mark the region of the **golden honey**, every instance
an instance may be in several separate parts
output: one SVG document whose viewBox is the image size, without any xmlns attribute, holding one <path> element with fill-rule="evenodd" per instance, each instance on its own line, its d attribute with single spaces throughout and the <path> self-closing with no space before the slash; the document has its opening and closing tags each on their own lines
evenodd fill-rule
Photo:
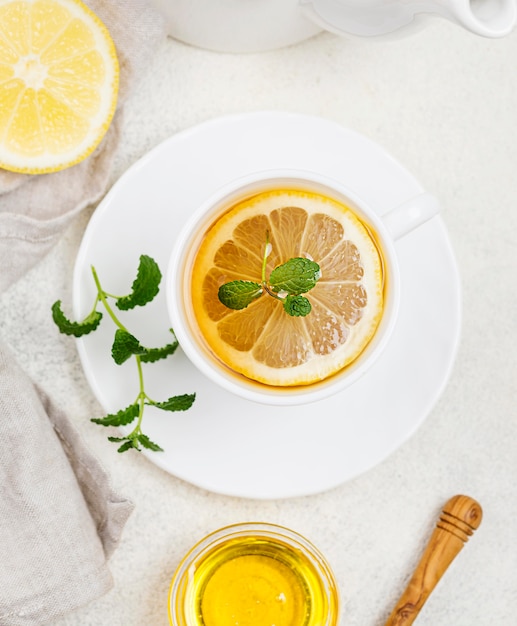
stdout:
<svg viewBox="0 0 517 626">
<path fill-rule="evenodd" d="M 338 603 L 337 589 L 331 570 L 321 554 L 305 539 L 292 531 L 275 525 L 254 523 L 234 525 L 220 530 L 206 537 L 189 552 L 176 571 L 171 586 L 169 601 L 170 622 L 174 626 L 333 626 L 337 625 Z"/>
</svg>

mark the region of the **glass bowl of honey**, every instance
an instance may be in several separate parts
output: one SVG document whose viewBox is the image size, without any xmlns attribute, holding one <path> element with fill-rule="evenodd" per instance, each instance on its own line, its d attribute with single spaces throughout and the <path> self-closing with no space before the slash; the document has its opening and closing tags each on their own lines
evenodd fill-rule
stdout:
<svg viewBox="0 0 517 626">
<path fill-rule="evenodd" d="M 181 561 L 172 579 L 169 595 L 169 617 L 171 626 L 338 626 L 339 599 L 336 581 L 327 561 L 315 546 L 296 532 L 273 524 L 256 522 L 231 525 L 211 533 L 195 545 Z"/>
</svg>

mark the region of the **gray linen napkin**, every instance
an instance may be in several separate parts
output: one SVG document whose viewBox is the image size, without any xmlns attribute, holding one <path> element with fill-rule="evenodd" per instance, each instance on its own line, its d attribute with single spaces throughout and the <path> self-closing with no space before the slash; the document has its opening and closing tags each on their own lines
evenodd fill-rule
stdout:
<svg viewBox="0 0 517 626">
<path fill-rule="evenodd" d="M 18 366 L 8 348 L 0 346 L 0 439 L 3 443 L 0 464 L 0 624 L 4 626 L 33 625 L 45 623 L 98 597 L 112 587 L 113 583 L 106 561 L 116 546 L 123 527 L 133 507 L 131 503 L 117 495 L 110 486 L 108 476 L 96 460 L 88 451 L 66 416 L 48 399 L 42 390 L 36 388 Z"/>
<path fill-rule="evenodd" d="M 66 415 L 21 370 L 9 348 L 0 344 L 0 499 L 0 626 L 34 626 L 45 623 L 87 603 L 107 592 L 114 584 L 106 562 L 118 544 L 125 523 L 133 508 L 132 503 L 117 494 L 111 487 L 109 477 L 92 454 L 87 449 Z M 121 128 L 123 102 L 146 67 L 156 45 L 166 37 L 162 17 L 143 0 L 86 0 L 86 4 L 105 22 L 116 44 L 120 67 L 120 87 L 117 111 L 107 135 L 94 153 L 80 164 L 57 173 L 37 176 L 24 175 L 0 170 L 0 293 L 17 280 L 43 257 L 81 210 L 99 200 L 105 191 Z"/>
</svg>

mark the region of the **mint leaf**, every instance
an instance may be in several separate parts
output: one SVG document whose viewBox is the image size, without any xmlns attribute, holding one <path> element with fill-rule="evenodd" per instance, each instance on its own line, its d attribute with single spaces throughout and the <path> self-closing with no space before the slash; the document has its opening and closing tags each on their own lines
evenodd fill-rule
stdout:
<svg viewBox="0 0 517 626">
<path fill-rule="evenodd" d="M 105 426 L 120 426 L 129 424 L 139 415 L 139 404 L 132 404 L 114 414 L 109 414 L 102 418 L 91 418 L 91 422 Z"/>
<path fill-rule="evenodd" d="M 127 310 L 132 309 L 137 306 L 143 306 L 154 299 L 159 291 L 159 286 L 161 281 L 162 275 L 158 265 L 152 258 L 146 255 L 141 255 L 140 257 L 137 276 L 132 285 L 132 291 L 129 295 L 118 298 L 115 305 L 121 310 Z"/>
<path fill-rule="evenodd" d="M 132 356 L 136 355 L 140 356 L 142 362 L 146 362 L 150 363 L 167 357 L 175 352 L 179 344 L 177 340 L 160 348 L 147 348 L 141 345 L 137 338 L 127 331 L 118 328 L 116 331 L 111 353 L 114 360 L 119 365 L 123 363 Z"/>
<path fill-rule="evenodd" d="M 140 443 L 142 446 L 153 451 L 163 451 L 163 449 L 157 444 L 151 441 L 148 436 L 140 432 L 140 433 L 131 434 L 125 437 L 117 437 L 109 436 L 108 439 L 111 442 L 125 442 L 118 448 L 118 452 L 121 453 L 131 449 L 135 449 L 138 451 L 142 451 L 138 444 Z"/>
<path fill-rule="evenodd" d="M 157 444 L 153 442 L 149 439 L 149 437 L 142 433 L 140 433 L 137 438 L 139 443 L 144 447 L 153 451 L 163 451 L 163 449 Z"/>
<path fill-rule="evenodd" d="M 62 311 L 61 306 L 61 301 L 59 300 L 52 305 L 52 317 L 60 332 L 67 335 L 71 335 L 76 337 L 80 337 L 93 331 L 99 326 L 103 314 L 94 310 L 81 322 L 74 322 L 69 320 Z"/>
<path fill-rule="evenodd" d="M 180 395 L 174 396 L 165 401 L 161 402 L 153 402 L 152 405 L 163 410 L 172 411 L 183 411 L 189 409 L 192 405 L 195 399 L 195 394 L 184 394 Z"/>
<path fill-rule="evenodd" d="M 262 294 L 263 290 L 262 286 L 260 284 L 250 281 L 236 280 L 222 285 L 218 291 L 218 296 L 221 303 L 231 309 L 238 310 L 245 308 L 254 300 Z"/>
<path fill-rule="evenodd" d="M 289 315 L 297 317 L 303 317 L 307 315 L 311 312 L 312 307 L 310 301 L 305 297 L 300 295 L 290 296 L 292 295 L 287 295 L 283 302 L 284 309 Z"/>
<path fill-rule="evenodd" d="M 142 451 L 138 444 L 141 444 L 143 447 L 153 451 L 163 451 L 163 449 L 157 444 L 150 440 L 148 436 L 140 432 L 137 434 L 131 434 L 125 437 L 108 437 L 108 440 L 112 442 L 125 442 L 118 448 L 118 452 L 121 453 L 131 449 L 135 449 L 138 451 Z"/>
<path fill-rule="evenodd" d="M 292 295 L 296 295 L 307 292 L 314 287 L 320 275 L 320 268 L 318 264 L 308 258 L 299 257 L 290 259 L 290 260 L 274 269 L 270 274 L 269 283 L 273 291 L 277 293 L 281 291 L 285 291 Z"/>
<path fill-rule="evenodd" d="M 146 348 L 140 345 L 139 340 L 126 330 L 116 329 L 115 336 L 111 351 L 112 357 L 115 363 L 119 365 L 123 363 L 133 355 L 141 355 L 146 353 Z"/>
<path fill-rule="evenodd" d="M 164 358 L 173 354 L 176 350 L 179 345 L 177 339 L 175 341 L 160 348 L 146 348 L 146 352 L 140 356 L 142 362 L 147 362 L 151 363 Z"/>
<path fill-rule="evenodd" d="M 138 446 L 133 438 L 129 438 L 128 440 L 119 447 L 117 451 L 120 453 L 122 453 L 130 449 L 136 448 L 138 451 Z"/>
</svg>

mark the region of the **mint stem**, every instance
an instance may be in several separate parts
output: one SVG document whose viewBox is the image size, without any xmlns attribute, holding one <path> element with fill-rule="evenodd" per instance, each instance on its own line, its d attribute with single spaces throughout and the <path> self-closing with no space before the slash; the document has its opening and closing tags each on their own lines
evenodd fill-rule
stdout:
<svg viewBox="0 0 517 626">
<path fill-rule="evenodd" d="M 141 432 L 141 425 L 143 418 L 146 398 L 143 373 L 141 359 L 139 355 L 134 355 L 136 360 L 139 383 L 139 392 L 136 401 L 139 405 L 139 412 L 136 425 L 132 431 L 127 435 L 128 439 L 135 439 Z M 91 269 L 95 283 L 98 292 L 96 302 L 101 301 L 105 309 L 117 327 L 125 332 L 129 332 L 126 327 L 122 324 L 111 307 L 107 300 L 107 296 L 117 299 L 117 297 L 106 293 L 102 288 L 95 267 L 91 265 Z"/>
<path fill-rule="evenodd" d="M 263 286 L 266 282 L 266 273 L 267 257 L 269 256 L 270 250 L 269 232 L 270 231 L 266 230 L 266 241 L 264 249 L 264 254 L 262 264 L 262 271 L 261 276 L 262 280 L 262 284 Z"/>
<path fill-rule="evenodd" d="M 275 299 L 283 301 L 283 298 L 276 293 L 274 292 L 268 287 L 267 282 L 263 282 L 262 285 L 266 292 Z"/>
<path fill-rule="evenodd" d="M 266 277 L 266 273 L 267 259 L 271 250 L 270 249 L 269 231 L 266 229 L 266 244 L 265 242 L 263 261 L 262 259 L 261 285 L 268 294 L 279 301 L 283 299 L 275 293 L 269 288 Z"/>
<path fill-rule="evenodd" d="M 141 425 L 143 417 L 146 397 L 144 386 L 143 369 L 142 371 L 141 359 L 139 355 L 135 355 L 138 373 L 139 383 L 139 393 L 138 397 L 139 405 L 139 413 L 136 426 L 127 437 L 132 438 L 141 432 Z"/>
<path fill-rule="evenodd" d="M 94 266 L 91 266 L 91 269 L 93 276 L 98 292 L 98 297 L 104 306 L 107 312 L 117 327 L 122 330 L 128 332 L 125 326 L 120 322 L 110 306 L 106 298 L 106 294 L 103 290 L 100 283 L 99 279 Z"/>
</svg>

